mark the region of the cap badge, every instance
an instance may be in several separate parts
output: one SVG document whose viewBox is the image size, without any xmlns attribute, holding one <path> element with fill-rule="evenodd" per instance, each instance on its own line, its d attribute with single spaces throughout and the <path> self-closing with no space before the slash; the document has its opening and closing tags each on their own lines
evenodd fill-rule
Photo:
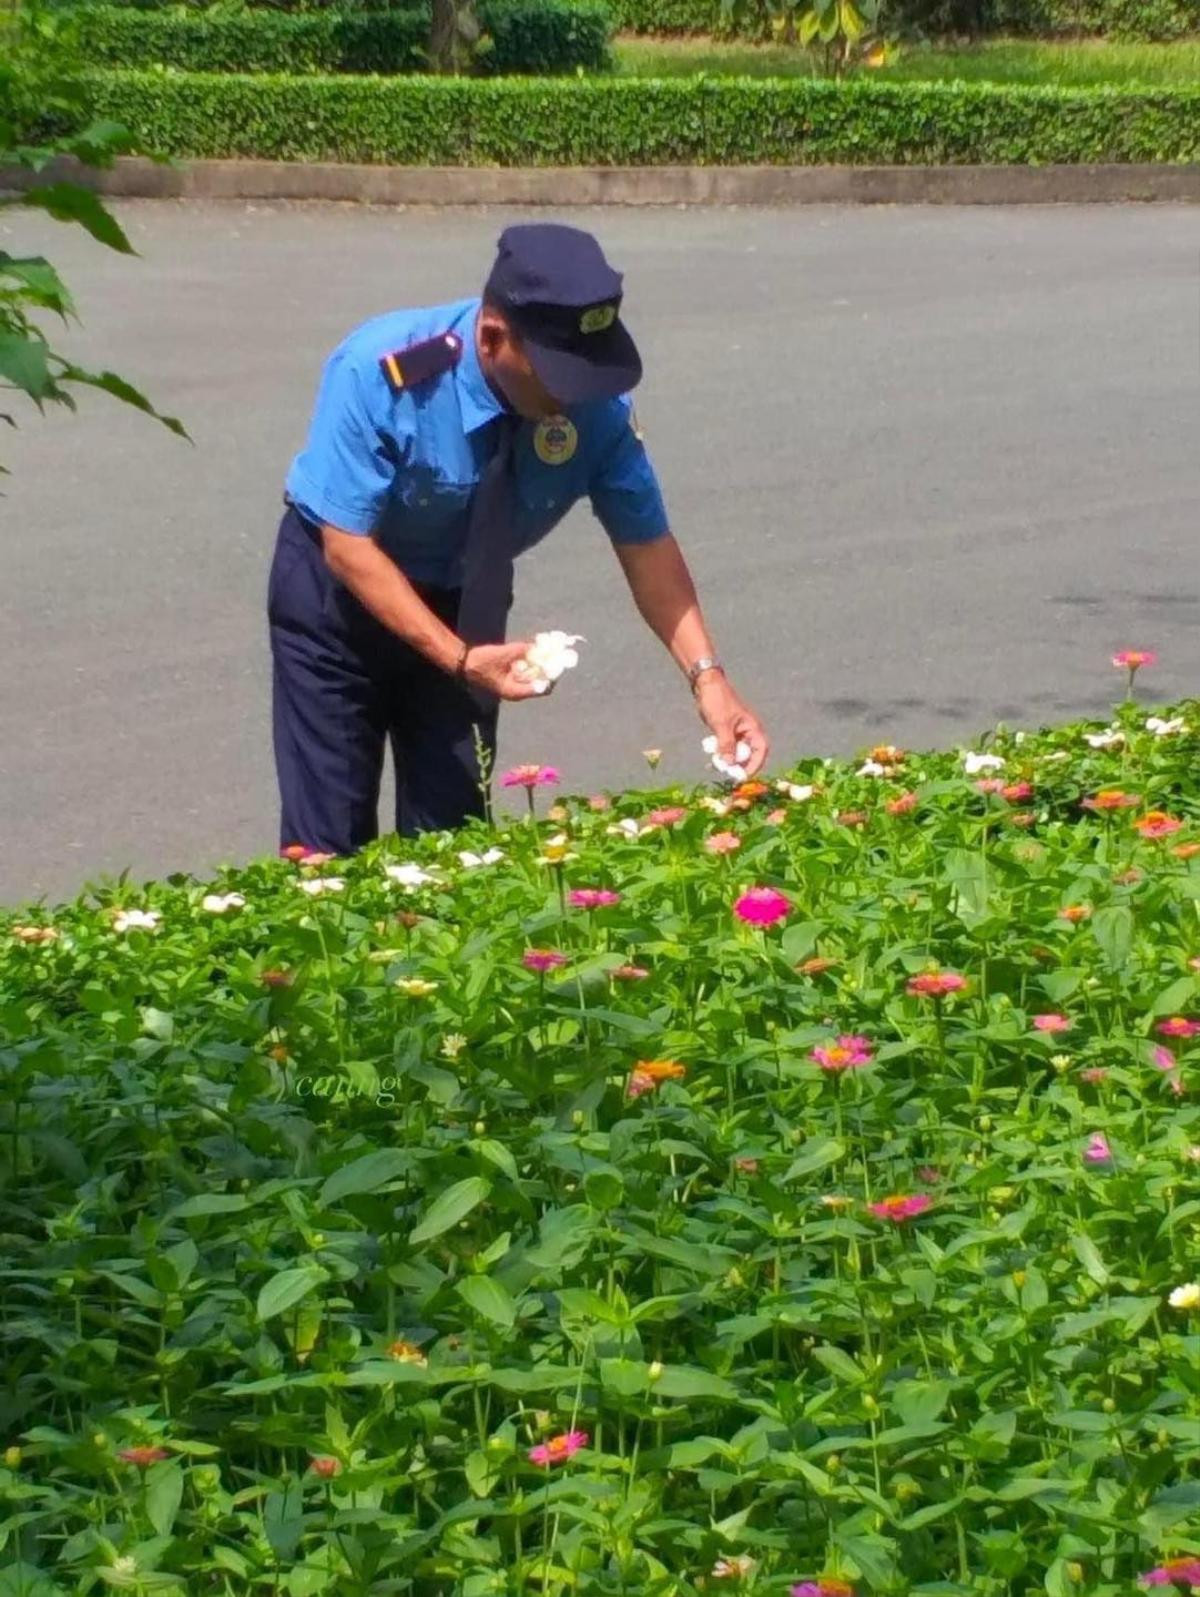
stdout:
<svg viewBox="0 0 1200 1597">
<path fill-rule="evenodd" d="M 534 432 L 533 441 L 535 453 L 544 464 L 555 466 L 565 464 L 574 457 L 578 444 L 578 433 L 574 425 L 566 416 L 557 415 L 540 420 Z"/>
<path fill-rule="evenodd" d="M 604 331 L 613 325 L 617 317 L 617 308 L 609 303 L 592 307 L 584 311 L 580 319 L 580 329 L 583 333 L 588 334 Z"/>
</svg>

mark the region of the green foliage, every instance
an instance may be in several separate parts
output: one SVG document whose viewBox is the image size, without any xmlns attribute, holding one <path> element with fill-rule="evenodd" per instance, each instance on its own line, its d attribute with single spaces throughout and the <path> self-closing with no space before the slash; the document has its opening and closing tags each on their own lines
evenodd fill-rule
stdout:
<svg viewBox="0 0 1200 1597">
<path fill-rule="evenodd" d="M 97 65 L 127 67 L 167 66 L 189 71 L 233 73 L 408 73 L 426 70 L 430 28 L 429 7 L 373 11 L 311 11 L 291 14 L 274 10 L 139 12 L 125 6 L 80 7 L 73 15 L 86 57 Z M 494 73 L 575 73 L 578 69 L 599 70 L 608 66 L 609 12 L 600 0 L 577 4 L 554 0 L 484 0 L 475 26 L 486 42 L 479 53 L 480 65 Z"/>
<path fill-rule="evenodd" d="M 104 118 L 88 123 L 86 97 L 79 80 L 77 47 L 73 30 L 53 15 L 23 9 L 0 15 L 0 170 L 7 169 L 28 186 L 0 200 L 0 212 L 37 208 L 59 221 L 80 225 L 99 243 L 122 253 L 134 253 L 121 227 L 94 193 L 76 183 L 35 178 L 55 157 L 68 156 L 92 168 L 104 168 L 131 145 L 126 129 Z M 150 415 L 157 415 L 147 398 L 114 372 L 90 372 L 54 349 L 41 323 L 46 315 L 65 323 L 77 318 L 70 291 L 49 261 L 41 256 L 19 256 L 0 249 L 0 395 L 18 393 L 42 411 L 50 404 L 75 409 L 75 388 L 96 388 Z M 50 122 L 64 130 L 59 137 L 33 142 L 38 126 Z M 181 435 L 183 426 L 173 418 L 156 418 Z M 0 421 L 16 426 L 13 414 L 0 410 Z"/>
<path fill-rule="evenodd" d="M 1190 88 L 1069 90 L 985 85 L 807 81 L 465 80 L 230 76 L 114 71 L 88 77 L 92 114 L 122 117 L 146 146 L 171 155 L 465 165 L 856 163 L 1193 161 L 1200 158 L 1200 90 Z"/>
<path fill-rule="evenodd" d="M 494 74 L 569 74 L 579 70 L 600 71 L 612 66 L 609 40 L 613 26 L 609 6 L 601 0 L 492 0 L 483 0 L 479 7 L 479 19 L 492 44 L 484 58 L 487 69 Z"/>
<path fill-rule="evenodd" d="M 784 1594 L 792 1583 L 837 1576 L 862 1597 L 1116 1597 L 1194 1540 L 1200 1496 L 1200 1319 L 1189 1305 L 1200 1231 L 1198 1060 L 1200 859 L 1200 701 L 1158 736 L 1131 703 L 1117 710 L 1124 742 L 1093 750 L 1082 726 L 985 739 L 1000 775 L 954 755 L 875 750 L 871 766 L 807 760 L 783 790 L 619 795 L 605 813 L 567 796 L 566 819 L 376 844 L 349 862 L 255 861 L 214 881 L 99 882 L 72 904 L 0 915 L 0 1177 L 4 1211 L 0 1498 L 4 1591 L 82 1596 L 104 1590 L 337 1597 L 656 1594 L 728 1590 Z M 780 924 L 742 925 L 733 906 L 751 882 L 783 895 Z M 933 966 L 967 980 L 949 999 L 913 991 Z M 534 1448 L 575 1431 L 588 1445 L 548 1468 Z M 1151 807 L 1178 819 L 1178 833 L 1154 842 L 1136 824 Z M 570 888 L 602 886 L 619 898 L 596 912 L 571 907 Z M 544 977 L 524 964 L 530 946 L 561 951 L 567 962 Z M 1082 801 L 1120 786 L 1136 807 L 1096 812 Z M 496 844 L 500 861 L 469 868 L 457 851 Z M 704 847 L 715 830 L 737 834 L 735 856 Z M 420 864 L 403 888 L 385 866 Z"/>
<path fill-rule="evenodd" d="M 75 14 L 82 46 L 95 64 L 131 67 L 166 66 L 200 72 L 309 73 L 369 73 L 390 74 L 423 70 L 430 23 L 427 9 L 379 11 L 316 11 L 292 14 L 271 10 L 208 12 L 176 10 L 143 13 L 124 6 L 82 7 Z"/>
</svg>

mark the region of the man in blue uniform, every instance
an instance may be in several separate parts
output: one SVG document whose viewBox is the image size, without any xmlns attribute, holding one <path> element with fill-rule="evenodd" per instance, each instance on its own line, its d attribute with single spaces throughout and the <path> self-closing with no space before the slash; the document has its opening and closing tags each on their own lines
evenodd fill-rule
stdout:
<svg viewBox="0 0 1200 1597">
<path fill-rule="evenodd" d="M 269 586 L 274 745 L 282 805 L 280 843 L 345 855 L 374 838 L 385 744 L 391 741 L 396 765 L 397 830 L 403 834 L 454 827 L 483 808 L 477 750 L 494 750 L 498 701 L 532 698 L 538 692 L 523 663 L 530 641 L 504 642 L 514 558 L 541 540 L 584 495 L 609 537 L 640 612 L 687 676 L 701 717 L 730 761 L 739 742 L 750 745 L 747 775 L 761 768 L 768 746 L 759 720 L 734 691 L 717 659 L 627 396 L 643 371 L 636 349 L 619 316 L 623 284 L 591 234 L 555 223 L 506 228 L 482 298 L 383 315 L 354 330 L 326 361 L 306 446 L 291 466 Z"/>
</svg>

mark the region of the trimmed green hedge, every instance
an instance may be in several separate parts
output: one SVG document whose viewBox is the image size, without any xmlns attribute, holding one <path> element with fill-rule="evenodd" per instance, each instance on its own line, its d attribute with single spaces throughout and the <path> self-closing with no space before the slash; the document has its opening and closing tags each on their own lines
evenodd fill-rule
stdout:
<svg viewBox="0 0 1200 1597">
<path fill-rule="evenodd" d="M 191 71 L 226 73 L 398 73 L 418 71 L 424 67 L 429 36 L 429 14 L 416 9 L 341 14 L 332 11 L 291 14 L 271 10 L 223 14 L 178 11 L 140 12 L 123 6 L 81 8 L 77 14 L 80 42 L 87 59 L 103 66 L 134 67 L 169 66 Z"/>
<path fill-rule="evenodd" d="M 241 73 L 408 73 L 424 69 L 431 17 L 427 7 L 371 11 L 287 13 L 275 10 L 250 10 L 226 14 L 179 10 L 148 12 L 112 5 L 80 8 L 76 14 L 81 47 L 87 59 L 100 66 L 131 67 L 168 66 L 196 72 Z M 481 69 L 492 74 L 569 73 L 610 67 L 611 16 L 603 0 L 483 0 L 478 15 L 493 45 L 481 59 Z"/>
<path fill-rule="evenodd" d="M 1200 88 L 1068 89 L 1028 86 L 756 80 L 494 80 L 261 77 L 114 71 L 88 75 L 90 111 L 125 122 L 144 147 L 183 157 L 247 157 L 424 165 L 857 164 L 1197 161 L 1200 157 Z"/>
</svg>

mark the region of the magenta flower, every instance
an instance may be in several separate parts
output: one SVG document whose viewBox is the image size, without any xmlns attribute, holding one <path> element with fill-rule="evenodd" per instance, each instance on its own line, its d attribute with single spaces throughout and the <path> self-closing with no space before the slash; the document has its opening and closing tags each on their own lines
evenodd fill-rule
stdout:
<svg viewBox="0 0 1200 1597">
<path fill-rule="evenodd" d="M 1094 1066 L 1080 1070 L 1080 1079 L 1090 1084 L 1099 1083 L 1107 1079 L 1109 1073 L 1106 1067 Z"/>
<path fill-rule="evenodd" d="M 542 974 L 567 963 L 567 955 L 559 951 L 540 949 L 527 949 L 522 956 L 522 964 L 528 970 Z"/>
<path fill-rule="evenodd" d="M 907 990 L 910 995 L 939 997 L 964 990 L 968 986 L 967 978 L 958 973 L 936 971 L 924 973 L 910 979 L 907 985 Z"/>
<path fill-rule="evenodd" d="M 867 1205 L 868 1211 L 877 1218 L 899 1223 L 922 1214 L 932 1206 L 933 1200 L 928 1194 L 907 1195 L 895 1195 L 887 1197 L 880 1201 Z"/>
<path fill-rule="evenodd" d="M 620 902 L 620 894 L 607 889 L 581 889 L 572 889 L 568 895 L 568 902 L 572 907 L 590 910 L 612 906 Z"/>
<path fill-rule="evenodd" d="M 1200 1033 L 1200 1021 L 1190 1020 L 1179 1016 L 1175 1016 L 1158 1023 L 1156 1030 L 1162 1035 L 1175 1038 L 1190 1039 Z"/>
<path fill-rule="evenodd" d="M 1140 1577 L 1143 1583 L 1153 1586 L 1168 1585 L 1175 1585 L 1181 1588 L 1200 1588 L 1200 1557 L 1193 1555 L 1165 1561 L 1163 1565 L 1159 1566 Z"/>
<path fill-rule="evenodd" d="M 870 1064 L 872 1059 L 871 1044 L 868 1038 L 855 1035 L 841 1035 L 829 1046 L 814 1048 L 810 1057 L 824 1070 L 833 1072 L 859 1068 Z"/>
<path fill-rule="evenodd" d="M 755 886 L 743 893 L 734 903 L 734 914 L 745 923 L 761 927 L 769 927 L 786 918 L 790 911 L 791 905 L 787 897 L 776 889 L 765 886 Z"/>
<path fill-rule="evenodd" d="M 1068 1017 L 1057 1013 L 1035 1015 L 1032 1019 L 1032 1025 L 1039 1032 L 1050 1034 L 1065 1032 L 1071 1028 L 1073 1023 Z"/>
<path fill-rule="evenodd" d="M 646 979 L 650 973 L 646 968 L 631 964 L 627 964 L 617 967 L 609 973 L 612 980 L 627 981 L 635 981 Z"/>
<path fill-rule="evenodd" d="M 1085 1148 L 1083 1156 L 1085 1162 L 1094 1166 L 1106 1165 L 1112 1162 L 1113 1157 L 1111 1148 L 1104 1134 L 1098 1132 L 1091 1135 Z"/>
<path fill-rule="evenodd" d="M 975 784 L 976 789 L 982 794 L 989 795 L 1002 794 L 1006 786 L 1005 780 L 998 778 L 985 778 L 978 780 Z"/>
<path fill-rule="evenodd" d="M 533 1447 L 528 1454 L 529 1461 L 533 1464 L 548 1468 L 553 1465 L 565 1462 L 581 1449 L 587 1446 L 589 1438 L 588 1433 L 581 1431 L 572 1431 L 552 1438 L 547 1442 Z"/>
<path fill-rule="evenodd" d="M 1121 650 L 1112 657 L 1112 663 L 1115 668 L 1125 669 L 1134 672 L 1141 668 L 1154 666 L 1157 662 L 1157 655 L 1154 651 L 1132 650 Z"/>
<path fill-rule="evenodd" d="M 1152 1062 L 1160 1071 L 1171 1071 L 1177 1067 L 1177 1060 L 1170 1050 L 1162 1046 L 1155 1046 L 1152 1050 Z"/>
<path fill-rule="evenodd" d="M 506 787 L 515 787 L 519 786 L 531 789 L 536 786 L 555 785 L 560 781 L 560 774 L 557 768 L 534 764 L 525 764 L 516 767 L 505 773 L 501 779 L 501 786 Z"/>
<path fill-rule="evenodd" d="M 822 1577 L 816 1580 L 807 1581 L 795 1584 L 790 1589 L 790 1597 L 855 1597 L 854 1589 L 848 1582 L 832 1577 Z"/>
</svg>

